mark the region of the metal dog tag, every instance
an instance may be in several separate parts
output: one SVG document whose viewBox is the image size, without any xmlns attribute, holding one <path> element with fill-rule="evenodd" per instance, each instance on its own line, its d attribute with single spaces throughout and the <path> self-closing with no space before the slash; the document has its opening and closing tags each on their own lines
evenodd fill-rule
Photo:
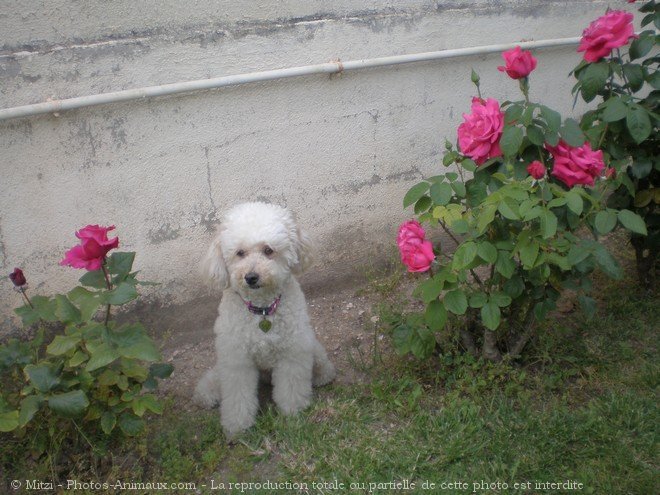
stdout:
<svg viewBox="0 0 660 495">
<path fill-rule="evenodd" d="M 259 328 L 265 333 L 266 333 L 270 330 L 272 326 L 272 322 L 264 318 L 259 323 Z"/>
</svg>

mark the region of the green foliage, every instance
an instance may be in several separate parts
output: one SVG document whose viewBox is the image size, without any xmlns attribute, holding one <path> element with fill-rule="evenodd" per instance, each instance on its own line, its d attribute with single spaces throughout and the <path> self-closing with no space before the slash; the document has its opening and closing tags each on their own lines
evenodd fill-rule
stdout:
<svg viewBox="0 0 660 495">
<path fill-rule="evenodd" d="M 11 432 L 20 437 L 30 434 L 52 436 L 54 432 L 66 431 L 73 436 L 85 430 L 89 435 L 99 431 L 106 435 L 116 432 L 130 436 L 138 434 L 144 429 L 146 414 L 162 414 L 163 406 L 153 394 L 147 392 L 157 387 L 157 379 L 167 378 L 173 370 L 171 364 L 159 363 L 160 353 L 142 325 L 138 323 L 119 324 L 108 319 L 111 306 L 125 304 L 137 298 L 136 273 L 131 272 L 135 253 L 117 252 L 105 260 L 104 270 L 90 271 L 80 278 L 81 285 L 66 293 L 52 297 L 36 296 L 31 298 L 31 306 L 26 304 L 16 310 L 26 327 L 38 325 L 36 337 L 24 343 L 14 338 L 0 346 L 0 378 L 4 381 L 0 395 L 0 431 Z M 42 322 L 51 322 L 63 330 L 55 332 L 49 342 L 45 342 Z M 48 449 L 48 442 L 43 442 L 40 449 Z"/>
<path fill-rule="evenodd" d="M 455 242 L 455 249 L 437 253 L 430 277 L 420 283 L 414 294 L 427 306 L 422 316 L 407 318 L 394 332 L 394 344 L 400 352 L 428 358 L 435 347 L 432 335 L 446 329 L 458 333 L 469 349 L 482 344 L 485 356 L 497 361 L 509 351 L 509 358 L 517 357 L 531 328 L 539 324 L 555 306 L 559 294 L 566 288 L 573 288 L 583 310 L 591 317 L 597 308 L 589 292 L 588 276 L 597 268 L 612 278 L 622 278 L 622 268 L 598 239 L 620 226 L 640 238 L 652 242 L 654 229 L 643 212 L 654 209 L 660 200 L 660 191 L 649 178 L 660 169 L 657 153 L 658 91 L 650 91 L 644 99 L 634 95 L 648 82 L 657 84 L 657 58 L 647 59 L 656 41 L 654 36 L 643 33 L 630 48 L 630 62 L 624 63 L 618 56 L 591 64 L 583 62 L 573 71 L 578 80 L 574 90 L 587 101 L 603 98 L 596 111 L 589 112 L 579 121 L 570 118 L 563 120 L 560 114 L 546 106 L 528 100 L 528 80 L 520 84 L 525 100 L 502 103 L 504 125 L 499 140 L 501 154 L 478 166 L 447 141 L 443 165 L 457 169 L 427 179 L 411 188 L 404 197 L 404 208 L 413 205 L 420 222 L 441 227 Z M 604 162 L 616 170 L 615 176 L 597 177 L 593 187 L 580 186 L 568 187 L 552 177 L 553 158 L 546 147 L 556 145 L 560 138 L 574 148 L 588 143 L 595 149 L 602 146 Z M 534 161 L 539 161 L 549 170 L 544 178 L 535 181 L 526 169 Z M 640 194 L 639 183 L 651 181 L 651 188 Z M 629 202 L 615 203 L 620 195 L 628 196 Z M 595 240 L 583 239 L 585 229 Z"/>
<path fill-rule="evenodd" d="M 623 210 L 618 217 L 618 224 L 631 231 L 631 241 L 636 251 L 639 278 L 648 286 L 652 285 L 656 275 L 656 265 L 660 243 L 660 158 L 658 151 L 660 144 L 658 129 L 660 121 L 659 103 L 660 99 L 660 58 L 657 54 L 658 37 L 652 29 L 647 29 L 629 44 L 596 63 L 583 62 L 573 71 L 578 81 L 573 90 L 587 102 L 596 101 L 597 107 L 583 115 L 581 126 L 593 126 L 595 132 L 589 135 L 592 146 L 602 149 L 606 158 L 617 171 L 612 185 L 616 190 L 609 200 L 609 207 Z M 660 25 L 660 10 L 656 2 L 645 2 L 639 9 L 644 15 L 641 26 Z M 618 225 L 612 211 L 599 215 L 597 229 L 602 234 L 610 231 Z"/>
</svg>

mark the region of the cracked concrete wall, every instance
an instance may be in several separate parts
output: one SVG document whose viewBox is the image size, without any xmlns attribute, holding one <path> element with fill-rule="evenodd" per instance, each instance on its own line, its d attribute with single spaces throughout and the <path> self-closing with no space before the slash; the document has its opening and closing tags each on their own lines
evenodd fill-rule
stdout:
<svg viewBox="0 0 660 495">
<path fill-rule="evenodd" d="M 262 200 L 284 204 L 296 212 L 319 245 L 318 261 L 307 282 L 322 284 L 348 273 L 375 253 L 391 253 L 397 224 L 409 214 L 400 209 L 403 194 L 412 183 L 439 170 L 445 135 L 452 139 L 473 94 L 468 75 L 473 66 L 481 75 L 484 94 L 500 99 L 517 98 L 517 85 L 496 70 L 501 57 L 490 55 L 322 76 L 306 77 L 149 100 L 95 107 L 62 113 L 0 122 L 0 274 L 22 266 L 30 279 L 32 294 L 68 290 L 82 273 L 56 264 L 75 240 L 73 231 L 89 223 L 116 224 L 122 250 L 137 250 L 136 266 L 146 279 L 162 282 L 150 293 L 155 301 L 170 303 L 188 302 L 203 293 L 195 270 L 223 210 L 239 201 Z M 244 1 L 148 2 L 86 0 L 0 0 L 0 106 L 6 107 L 122 89 L 329 61 L 338 58 L 347 60 L 516 41 L 577 36 L 590 21 L 605 11 L 608 2 L 583 0 L 365 1 Z M 532 78 L 532 97 L 571 114 L 569 71 L 580 58 L 572 48 L 538 51 L 539 66 Z M 20 302 L 7 283 L 0 283 L 0 321 L 5 329 L 11 323 L 11 309 Z"/>
</svg>

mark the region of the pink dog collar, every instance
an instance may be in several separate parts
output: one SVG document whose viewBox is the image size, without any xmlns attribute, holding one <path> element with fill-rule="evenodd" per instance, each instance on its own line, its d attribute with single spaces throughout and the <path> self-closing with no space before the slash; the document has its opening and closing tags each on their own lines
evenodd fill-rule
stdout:
<svg viewBox="0 0 660 495">
<path fill-rule="evenodd" d="M 273 302 L 270 306 L 266 307 L 259 307 L 254 305 L 249 301 L 243 300 L 246 306 L 251 313 L 263 316 L 269 316 L 273 315 L 276 311 L 280 301 L 281 297 L 280 294 Z"/>
</svg>

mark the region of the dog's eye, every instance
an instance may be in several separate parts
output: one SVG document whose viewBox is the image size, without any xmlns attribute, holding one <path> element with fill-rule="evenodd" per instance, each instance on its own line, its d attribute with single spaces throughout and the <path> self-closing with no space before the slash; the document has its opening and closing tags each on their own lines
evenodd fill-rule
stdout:
<svg viewBox="0 0 660 495">
<path fill-rule="evenodd" d="M 273 254 L 274 253 L 273 249 L 269 246 L 266 246 L 263 251 L 266 256 L 269 256 Z"/>
<path fill-rule="evenodd" d="M 245 251 L 241 249 L 236 252 L 236 256 L 240 257 L 241 258 L 245 256 Z"/>
</svg>

